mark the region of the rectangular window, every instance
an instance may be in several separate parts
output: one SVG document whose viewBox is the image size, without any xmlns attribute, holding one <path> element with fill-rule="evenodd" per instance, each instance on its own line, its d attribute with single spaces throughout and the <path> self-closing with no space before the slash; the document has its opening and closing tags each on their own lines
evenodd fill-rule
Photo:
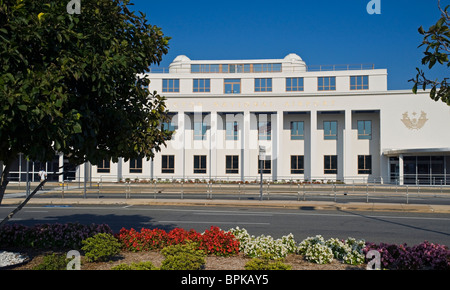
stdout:
<svg viewBox="0 0 450 290">
<path fill-rule="evenodd" d="M 103 160 L 99 162 L 97 166 L 97 173 L 110 173 L 110 160 Z"/>
<path fill-rule="evenodd" d="M 304 81 L 303 77 L 299 77 L 301 78 L 286 78 L 286 90 L 287 92 L 296 91 L 304 91 Z"/>
<path fill-rule="evenodd" d="M 256 79 L 255 80 L 255 92 L 271 92 L 272 90 L 272 79 L 270 78 L 258 78 Z"/>
<path fill-rule="evenodd" d="M 324 140 L 337 140 L 337 121 L 325 121 L 323 122 L 324 134 Z"/>
<path fill-rule="evenodd" d="M 227 94 L 240 94 L 241 90 L 241 80 L 239 79 L 225 79 L 224 82 L 224 93 Z"/>
<path fill-rule="evenodd" d="M 304 140 L 304 122 L 302 121 L 292 121 L 291 123 L 290 121 L 291 139 L 292 140 Z"/>
<path fill-rule="evenodd" d="M 164 130 L 171 131 L 175 131 L 175 125 L 170 121 L 166 121 L 168 122 L 162 122 L 161 125 L 161 130 L 164 131 Z"/>
<path fill-rule="evenodd" d="M 258 174 L 262 173 L 261 172 L 261 163 L 263 167 L 263 174 L 270 174 L 271 172 L 271 160 L 258 160 Z"/>
<path fill-rule="evenodd" d="M 253 71 L 254 73 L 271 72 L 280 72 L 282 71 L 282 67 L 281 63 L 269 63 L 267 64 L 253 64 Z"/>
<path fill-rule="evenodd" d="M 142 173 L 142 158 L 132 158 L 131 160 L 130 158 L 129 165 L 130 165 L 129 170 L 130 173 Z"/>
<path fill-rule="evenodd" d="M 263 121 L 264 122 L 260 122 L 262 121 L 258 122 L 258 140 L 271 140 L 271 122 Z"/>
<path fill-rule="evenodd" d="M 194 79 L 193 82 L 193 92 L 210 92 L 210 79 Z"/>
<path fill-rule="evenodd" d="M 163 92 L 179 92 L 180 90 L 179 79 L 163 79 Z"/>
<path fill-rule="evenodd" d="M 162 164 L 161 169 L 162 167 L 162 173 L 174 173 L 174 160 L 175 156 L 173 155 L 162 155 Z"/>
<path fill-rule="evenodd" d="M 369 86 L 368 76 L 351 76 L 350 79 L 350 90 L 368 90 Z"/>
<path fill-rule="evenodd" d="M 334 77 L 319 77 L 318 80 L 318 91 L 327 91 L 336 90 L 336 78 Z"/>
<path fill-rule="evenodd" d="M 372 174 L 372 159 L 371 155 L 358 155 L 358 174 Z"/>
<path fill-rule="evenodd" d="M 194 158 L 194 173 L 199 173 L 197 174 L 206 173 L 206 155 L 195 155 Z"/>
<path fill-rule="evenodd" d="M 234 122 L 226 122 L 226 140 L 238 140 L 238 122 L 236 121 L 232 121 Z"/>
<path fill-rule="evenodd" d="M 337 155 L 327 155 L 325 156 L 324 157 L 324 174 L 337 174 Z"/>
<path fill-rule="evenodd" d="M 372 121 L 363 120 L 359 120 L 358 122 L 357 120 L 358 134 L 358 139 L 362 140 L 366 139 L 370 140 L 372 137 Z"/>
<path fill-rule="evenodd" d="M 206 140 L 206 136 L 207 126 L 203 121 L 196 122 L 198 121 L 194 121 L 194 140 Z"/>
<path fill-rule="evenodd" d="M 226 173 L 229 174 L 238 174 L 239 172 L 239 156 L 237 155 L 230 155 L 226 156 Z"/>
<path fill-rule="evenodd" d="M 291 174 L 303 174 L 304 172 L 304 156 L 302 155 L 291 155 Z"/>
</svg>

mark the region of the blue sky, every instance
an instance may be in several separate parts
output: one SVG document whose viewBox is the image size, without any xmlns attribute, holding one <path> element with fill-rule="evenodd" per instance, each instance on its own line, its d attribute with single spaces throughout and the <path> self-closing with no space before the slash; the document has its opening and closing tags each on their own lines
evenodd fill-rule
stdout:
<svg viewBox="0 0 450 290">
<path fill-rule="evenodd" d="M 388 90 L 409 89 L 413 86 L 407 81 L 415 76 L 415 68 L 420 67 L 424 48 L 418 48 L 423 38 L 416 31 L 422 25 L 425 29 L 436 23 L 440 16 L 436 0 L 379 0 L 381 5 L 381 14 L 368 15 L 366 7 L 370 0 L 322 0 L 318 1 L 290 0 L 266 1 L 268 0 L 188 1 L 166 1 L 133 0 L 134 9 L 146 13 L 149 23 L 161 27 L 165 35 L 172 37 L 169 53 L 164 57 L 161 67 L 167 67 L 177 55 L 183 54 L 194 60 L 211 59 L 271 59 L 283 58 L 290 53 L 297 53 L 309 65 L 354 64 L 375 64 L 376 68 L 388 68 Z M 433 77 L 448 76 L 448 69 L 441 66 L 428 73 Z M 441 6 L 450 5 L 450 0 L 441 0 Z"/>
</svg>

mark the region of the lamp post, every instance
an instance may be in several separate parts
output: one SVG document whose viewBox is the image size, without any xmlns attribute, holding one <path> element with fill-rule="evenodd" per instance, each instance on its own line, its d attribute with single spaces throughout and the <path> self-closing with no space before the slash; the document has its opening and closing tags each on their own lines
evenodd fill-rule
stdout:
<svg viewBox="0 0 450 290">
<path fill-rule="evenodd" d="M 260 199 L 262 202 L 263 186 L 263 163 L 265 159 L 266 149 L 265 151 L 265 146 L 259 146 L 259 161 L 260 167 L 259 165 L 260 173 Z"/>
</svg>

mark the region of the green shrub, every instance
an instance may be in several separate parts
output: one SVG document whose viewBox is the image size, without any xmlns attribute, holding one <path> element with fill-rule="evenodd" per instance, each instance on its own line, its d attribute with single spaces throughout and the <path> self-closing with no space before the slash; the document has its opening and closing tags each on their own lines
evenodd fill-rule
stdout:
<svg viewBox="0 0 450 290">
<path fill-rule="evenodd" d="M 35 270 L 66 270 L 67 268 L 67 264 L 70 260 L 71 259 L 67 259 L 65 255 L 61 254 L 51 253 L 53 254 L 46 255 L 43 257 L 43 261 L 39 264 L 33 267 L 32 269 Z"/>
<path fill-rule="evenodd" d="M 198 244 L 194 243 L 188 243 L 186 244 L 179 244 L 166 247 L 161 251 L 165 258 L 161 266 L 161 270 L 199 270 L 203 268 L 205 263 L 206 263 L 204 251 L 198 250 Z"/>
<path fill-rule="evenodd" d="M 85 253 L 85 256 L 89 262 L 108 261 L 112 257 L 120 253 L 121 245 L 119 241 L 111 234 L 103 233 L 99 233 L 94 236 L 82 241 L 83 246 L 82 249 Z"/>
<path fill-rule="evenodd" d="M 249 261 L 244 266 L 245 270 L 291 270 L 292 266 L 284 263 L 280 260 L 273 260 L 262 258 L 254 258 Z"/>
<path fill-rule="evenodd" d="M 147 262 L 132 263 L 131 265 L 124 264 L 120 264 L 111 268 L 111 270 L 156 270 L 160 269 L 156 267 L 149 261 Z"/>
</svg>

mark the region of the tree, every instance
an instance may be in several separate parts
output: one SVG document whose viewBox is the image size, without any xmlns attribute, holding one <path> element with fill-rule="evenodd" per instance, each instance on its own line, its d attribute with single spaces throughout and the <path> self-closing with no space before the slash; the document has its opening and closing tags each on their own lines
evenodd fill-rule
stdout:
<svg viewBox="0 0 450 290">
<path fill-rule="evenodd" d="M 422 26 L 418 30 L 420 34 L 424 36 L 423 42 L 419 47 L 426 45 L 425 55 L 422 59 L 422 65 L 428 65 L 428 69 L 432 69 L 436 63 L 447 66 L 447 68 L 450 68 L 449 56 L 450 50 L 450 32 L 449 28 L 450 24 L 449 5 L 442 9 L 439 0 L 438 3 L 439 10 L 441 11 L 441 17 L 436 24 L 430 27 L 426 32 Z M 419 86 L 421 86 L 425 91 L 427 87 L 431 87 L 430 96 L 433 100 L 438 101 L 440 100 L 444 102 L 448 105 L 450 105 L 450 84 L 447 77 L 440 80 L 430 80 L 425 76 L 425 72 L 418 68 L 416 78 L 409 80 L 415 83 L 413 87 L 413 92 L 416 93 Z"/>
<path fill-rule="evenodd" d="M 167 54 L 169 38 L 164 35 L 160 28 L 148 24 L 144 13 L 136 14 L 128 8 L 132 5 L 129 0 L 100 0 L 82 1 L 81 14 L 68 14 L 66 8 L 68 1 L 54 0 L 0 0 L 0 158 L 5 167 L 1 175 L 0 194 L 0 205 L 8 182 L 7 178 L 11 165 L 19 152 L 31 160 L 49 161 L 57 151 L 68 157 L 71 163 L 78 164 L 88 161 L 95 164 L 104 159 L 117 161 L 120 156 L 127 160 L 131 158 L 152 158 L 171 137 L 172 132 L 158 129 L 161 122 L 167 120 L 168 114 L 165 104 L 165 98 L 148 90 L 149 81 L 144 74 L 152 64 L 159 64 L 163 55 Z"/>
</svg>

